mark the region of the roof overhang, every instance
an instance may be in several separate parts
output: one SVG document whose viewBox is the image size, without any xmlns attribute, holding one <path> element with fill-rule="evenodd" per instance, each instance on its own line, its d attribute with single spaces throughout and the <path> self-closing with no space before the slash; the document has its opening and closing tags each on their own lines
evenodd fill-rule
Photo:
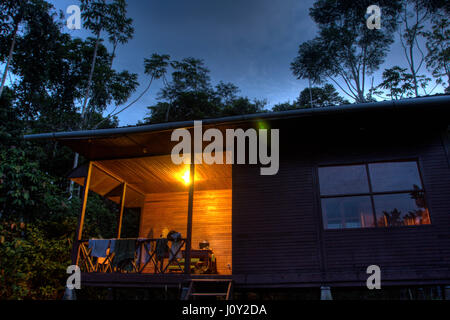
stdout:
<svg viewBox="0 0 450 320">
<path fill-rule="evenodd" d="M 223 131 L 229 128 L 241 128 L 258 127 L 260 123 L 270 123 L 269 127 L 278 128 L 285 126 L 303 127 L 308 129 L 315 128 L 320 124 L 320 130 L 333 130 L 333 124 L 350 123 L 357 126 L 375 124 L 379 127 L 381 121 L 384 126 L 389 122 L 401 125 L 407 117 L 408 121 L 427 122 L 433 121 L 432 126 L 443 125 L 448 125 L 448 107 L 450 103 L 450 95 L 428 97 L 388 101 L 321 108 L 303 109 L 281 112 L 271 112 L 201 120 L 204 130 L 211 127 L 217 128 Z M 172 131 L 179 128 L 185 128 L 192 131 L 194 126 L 194 121 L 182 121 L 138 126 L 96 130 L 50 133 L 27 135 L 24 139 L 31 140 L 49 139 L 58 141 L 91 160 L 101 160 L 142 157 L 169 154 L 176 142 L 171 141 Z"/>
</svg>

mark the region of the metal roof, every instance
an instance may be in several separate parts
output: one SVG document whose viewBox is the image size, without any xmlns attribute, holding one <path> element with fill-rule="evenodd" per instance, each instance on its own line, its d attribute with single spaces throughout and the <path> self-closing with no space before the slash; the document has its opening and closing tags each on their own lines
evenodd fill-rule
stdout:
<svg viewBox="0 0 450 320">
<path fill-rule="evenodd" d="M 278 112 L 271 112 L 207 119 L 202 120 L 204 125 L 219 125 L 235 123 L 250 122 L 261 120 L 276 120 L 329 115 L 366 111 L 380 111 L 405 109 L 410 110 L 426 108 L 429 111 L 434 108 L 440 108 L 450 106 L 450 95 L 437 96 L 376 102 L 339 106 L 302 109 Z M 151 132 L 158 132 L 180 128 L 190 128 L 194 126 L 194 120 L 189 121 L 172 122 L 146 125 L 93 130 L 47 133 L 28 135 L 23 136 L 27 140 L 54 139 L 58 140 L 69 139 L 103 138 L 108 137 Z"/>
<path fill-rule="evenodd" d="M 331 107 L 295 110 L 280 112 L 271 112 L 201 120 L 204 129 L 212 127 L 217 128 L 223 132 L 227 129 L 244 129 L 252 127 L 258 128 L 261 123 L 269 128 L 281 128 L 287 133 L 294 131 L 298 133 L 303 130 L 305 136 L 324 134 L 334 134 L 341 130 L 350 130 L 355 127 L 372 127 L 376 130 L 383 130 L 390 126 L 403 126 L 408 130 L 415 125 L 445 126 L 449 124 L 450 117 L 446 116 L 447 108 L 450 104 L 450 96 L 436 96 L 429 97 Z M 185 128 L 191 131 L 194 126 L 194 121 L 182 121 L 147 125 L 95 130 L 49 133 L 30 135 L 24 137 L 28 140 L 36 140 L 43 139 L 56 140 L 90 160 L 99 160 L 120 159 L 164 155 L 170 154 L 172 149 L 177 142 L 171 141 L 171 134 L 174 129 Z M 289 134 L 285 134 L 286 138 L 291 138 Z"/>
</svg>

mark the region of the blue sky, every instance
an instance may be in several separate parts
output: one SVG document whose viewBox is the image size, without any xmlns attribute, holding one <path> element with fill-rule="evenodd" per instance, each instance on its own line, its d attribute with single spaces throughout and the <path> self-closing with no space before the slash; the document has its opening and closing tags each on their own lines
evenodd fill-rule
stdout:
<svg viewBox="0 0 450 320">
<path fill-rule="evenodd" d="M 267 99 L 269 109 L 276 103 L 296 100 L 301 90 L 307 87 L 307 82 L 295 79 L 290 70 L 290 64 L 296 55 L 299 44 L 313 38 L 318 31 L 308 13 L 315 0 L 188 0 L 128 0 L 128 15 L 134 19 L 135 35 L 129 43 L 118 48 L 114 67 L 119 70 L 125 69 L 138 74 L 141 86 L 133 96 L 138 96 L 146 82 L 146 77 L 143 73 L 143 60 L 154 52 L 170 54 L 174 60 L 190 56 L 204 60 L 205 64 L 211 71 L 212 84 L 222 81 L 235 83 L 241 90 L 241 95 L 251 98 Z M 148 106 L 154 104 L 161 83 L 156 83 L 141 101 L 121 114 L 119 118 L 121 126 L 134 124 L 144 118 Z M 398 43 L 391 48 L 391 52 L 380 70 L 398 64 L 404 67 L 406 63 Z M 65 11 L 69 5 L 78 4 L 77 0 L 51 0 L 56 9 Z M 67 31 L 74 36 L 83 38 L 91 35 L 87 30 Z M 375 84 L 379 78 L 380 72 L 375 75 Z"/>
</svg>

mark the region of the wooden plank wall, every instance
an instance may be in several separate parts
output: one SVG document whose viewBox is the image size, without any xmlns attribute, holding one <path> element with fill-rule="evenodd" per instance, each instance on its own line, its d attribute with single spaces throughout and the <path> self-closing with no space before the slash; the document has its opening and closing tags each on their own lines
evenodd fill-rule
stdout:
<svg viewBox="0 0 450 320">
<path fill-rule="evenodd" d="M 311 286 L 325 283 L 337 285 L 364 285 L 367 278 L 366 269 L 371 264 L 380 265 L 384 280 L 416 284 L 426 281 L 443 281 L 448 283 L 450 279 L 450 169 L 438 130 L 419 126 L 417 131 L 405 128 L 378 130 L 371 130 L 336 128 L 333 135 L 314 134 L 314 129 L 301 131 L 284 127 L 280 131 L 280 172 L 274 176 L 261 176 L 259 166 L 243 165 L 233 165 L 233 275 L 237 283 L 252 286 Z M 317 169 L 319 165 L 352 163 L 362 161 L 385 161 L 417 157 L 422 172 L 432 222 L 430 226 L 334 230 L 323 230 L 317 182 Z M 322 123 L 322 128 L 334 124 Z"/>
<path fill-rule="evenodd" d="M 349 230 L 328 230 L 323 233 L 323 242 L 325 253 L 327 276 L 327 280 L 332 281 L 341 280 L 355 280 L 355 277 L 366 278 L 365 269 L 371 264 L 375 264 L 381 267 L 384 280 L 402 280 L 409 281 L 431 279 L 449 279 L 450 275 L 450 170 L 440 136 L 438 131 L 430 129 L 416 132 L 404 131 L 377 133 L 377 135 L 365 134 L 364 140 L 365 144 L 355 149 L 354 144 L 338 142 L 329 139 L 330 146 L 326 151 L 318 154 L 318 164 L 325 164 L 366 161 L 381 161 L 399 159 L 417 159 L 421 171 L 432 223 L 431 225 L 403 227 L 357 229 Z"/>
<path fill-rule="evenodd" d="M 320 261 L 318 235 L 316 231 L 318 222 L 314 209 L 314 199 L 312 165 L 311 160 L 308 155 L 283 154 L 280 159 L 280 169 L 277 175 L 271 176 L 261 176 L 259 166 L 237 165 L 233 167 L 233 276 L 242 275 L 242 279 L 238 277 L 237 282 L 243 281 L 255 284 L 267 285 L 293 281 L 298 282 L 304 275 L 311 281 L 320 275 Z"/>
<path fill-rule="evenodd" d="M 232 208 L 232 195 L 231 188 L 227 190 L 215 190 L 195 191 L 194 198 L 193 216 L 192 249 L 199 249 L 199 242 L 203 240 L 208 240 L 213 251 L 217 259 L 217 266 L 219 274 L 231 274 L 232 252 L 231 220 Z M 147 195 L 141 218 L 140 231 L 140 237 L 147 237 L 150 230 L 153 228 L 153 236 L 158 238 L 164 228 L 177 231 L 181 233 L 186 238 L 187 218 L 188 192 L 173 192 L 171 193 L 153 193 Z"/>
</svg>

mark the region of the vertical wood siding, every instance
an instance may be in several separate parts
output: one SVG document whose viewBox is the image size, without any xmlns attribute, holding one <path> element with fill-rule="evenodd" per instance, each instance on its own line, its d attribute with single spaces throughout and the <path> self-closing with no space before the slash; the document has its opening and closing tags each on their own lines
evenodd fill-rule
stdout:
<svg viewBox="0 0 450 320">
<path fill-rule="evenodd" d="M 367 278 L 366 269 L 369 265 L 378 264 L 382 271 L 382 280 L 403 281 L 415 283 L 426 280 L 450 281 L 450 169 L 438 131 L 429 128 L 377 130 L 336 130 L 335 134 L 314 136 L 306 131 L 299 132 L 283 128 L 280 132 L 280 169 L 277 176 L 260 176 L 259 167 L 246 165 L 233 165 L 233 272 L 239 281 L 256 284 L 272 284 L 283 281 L 300 284 L 327 283 L 365 283 Z M 407 227 L 335 230 L 323 230 L 317 183 L 317 169 L 318 165 L 354 163 L 362 161 L 387 161 L 397 159 L 418 159 L 433 225 Z"/>
<path fill-rule="evenodd" d="M 192 249 L 199 249 L 199 242 L 203 240 L 208 240 L 217 260 L 218 273 L 222 274 L 231 274 L 231 259 L 232 253 L 231 230 L 231 219 L 232 203 L 231 190 L 209 190 L 205 191 L 195 191 L 194 198 L 193 214 Z M 156 193 L 147 195 L 142 215 L 140 229 L 140 237 L 147 237 L 150 230 L 153 229 L 153 237 L 159 237 L 163 229 L 166 228 L 180 232 L 186 238 L 188 193 L 186 192 L 173 192 L 171 193 Z"/>
<path fill-rule="evenodd" d="M 355 150 L 353 145 L 334 144 L 328 148 L 328 152 L 319 154 L 318 159 L 318 164 L 327 164 L 339 162 L 380 161 L 398 159 L 417 159 L 421 171 L 432 223 L 431 225 L 402 227 L 357 229 L 351 230 L 328 230 L 323 233 L 323 241 L 327 274 L 326 280 L 353 280 L 357 278 L 364 279 L 368 277 L 365 273 L 367 267 L 372 264 L 380 266 L 384 280 L 419 280 L 436 277 L 443 279 L 450 277 L 450 172 L 442 142 L 437 132 L 426 131 L 414 133 L 397 132 L 393 134 L 369 135 L 365 136 L 366 145 L 364 149 L 360 148 L 358 153 L 349 157 L 350 150 Z"/>
<path fill-rule="evenodd" d="M 317 236 L 317 217 L 314 212 L 313 172 L 311 159 L 286 153 L 281 156 L 280 170 L 276 176 L 261 176 L 259 166 L 235 165 L 233 169 L 233 262 L 234 274 L 261 274 L 318 272 L 320 268 L 319 253 L 319 246 Z"/>
</svg>

